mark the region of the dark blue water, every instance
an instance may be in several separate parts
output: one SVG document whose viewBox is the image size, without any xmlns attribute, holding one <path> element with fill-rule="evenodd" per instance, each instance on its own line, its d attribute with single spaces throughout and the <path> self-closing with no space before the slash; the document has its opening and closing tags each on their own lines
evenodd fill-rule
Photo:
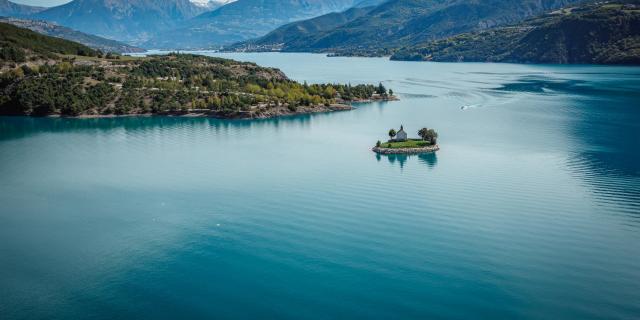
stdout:
<svg viewBox="0 0 640 320">
<path fill-rule="evenodd" d="M 499 64 L 453 64 L 393 62 L 382 59 L 336 58 L 302 54 L 248 54 L 231 56 L 280 68 L 296 80 L 314 82 L 384 83 L 400 95 L 400 102 L 364 104 L 354 111 L 255 121 L 175 118 L 58 119 L 0 118 L 0 314 L 2 319 L 227 318 L 392 319 L 640 319 L 640 68 L 591 66 L 534 66 Z M 376 156 L 369 148 L 389 130 L 402 124 L 412 136 L 423 126 L 439 130 L 441 152 L 418 156 Z"/>
</svg>

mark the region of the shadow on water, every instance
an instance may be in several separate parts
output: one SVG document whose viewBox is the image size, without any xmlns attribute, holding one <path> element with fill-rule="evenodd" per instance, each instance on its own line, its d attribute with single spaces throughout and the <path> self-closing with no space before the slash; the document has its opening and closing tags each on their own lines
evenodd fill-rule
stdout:
<svg viewBox="0 0 640 320">
<path fill-rule="evenodd" d="M 637 201 L 640 197 L 640 108 L 640 78 L 635 74 L 616 74 L 606 78 L 591 78 L 586 75 L 575 75 L 582 79 L 564 79 L 541 74 L 523 75 L 492 90 L 504 93 L 532 93 L 538 95 L 556 95 L 568 102 L 563 109 L 566 113 L 566 121 L 563 125 L 572 142 L 568 145 L 566 165 L 571 174 L 589 186 L 596 200 L 609 204 L 614 198 L 617 206 L 626 212 L 632 212 L 634 217 L 640 217 L 640 209 L 637 205 Z"/>
<path fill-rule="evenodd" d="M 619 207 L 627 207 L 636 217 L 640 218 L 640 209 L 637 205 L 637 199 L 640 199 L 640 110 L 638 110 L 638 99 L 633 98 L 619 99 L 604 102 L 586 101 L 577 105 L 581 110 L 577 118 L 572 119 L 568 127 L 569 134 L 582 143 L 575 147 L 567 161 L 567 166 L 573 175 L 592 186 L 592 191 L 597 199 L 608 202 L 615 198 Z"/>
<path fill-rule="evenodd" d="M 228 130 L 256 128 L 271 128 L 275 130 L 292 127 L 307 127 L 315 119 L 329 116 L 329 113 L 317 113 L 283 117 L 271 119 L 237 119 L 233 120 L 202 117 L 141 116 L 110 117 L 102 118 L 49 118 L 0 116 L 0 141 L 19 139 L 45 133 L 82 133 L 86 134 L 109 133 L 113 131 L 122 130 L 133 133 L 154 130 L 163 130 L 184 127 L 199 127 L 210 128 L 222 134 Z"/>
<path fill-rule="evenodd" d="M 402 170 L 405 166 L 409 160 L 417 160 L 417 162 L 428 167 L 429 169 L 433 169 L 437 164 L 437 158 L 436 153 L 432 152 L 430 153 L 426 153 L 414 155 L 400 154 L 394 154 L 384 155 L 376 153 L 376 158 L 379 163 L 385 157 L 392 166 L 398 164 Z"/>
<path fill-rule="evenodd" d="M 591 97 L 596 96 L 604 97 L 609 96 L 617 96 L 623 95 L 630 97 L 640 98 L 640 92 L 634 88 L 628 86 L 628 81 L 621 80 L 617 81 L 608 81 L 605 83 L 600 83 L 584 80 L 555 78 L 547 77 L 540 75 L 533 75 L 531 76 L 521 76 L 518 80 L 504 84 L 492 90 L 499 92 L 513 92 L 543 94 L 565 94 L 589 96 Z"/>
</svg>

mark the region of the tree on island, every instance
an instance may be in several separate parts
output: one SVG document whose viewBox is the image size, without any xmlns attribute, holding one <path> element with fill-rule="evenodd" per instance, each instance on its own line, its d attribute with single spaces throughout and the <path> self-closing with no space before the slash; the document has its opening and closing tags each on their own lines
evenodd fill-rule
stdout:
<svg viewBox="0 0 640 320">
<path fill-rule="evenodd" d="M 394 130 L 393 128 L 389 130 L 388 134 L 392 140 L 396 135 L 397 133 L 395 130 L 395 128 Z"/>
<path fill-rule="evenodd" d="M 437 143 L 437 139 L 438 135 L 436 131 L 432 129 L 424 128 L 423 128 L 418 131 L 418 135 L 425 141 L 429 141 L 432 145 Z"/>
<path fill-rule="evenodd" d="M 391 89 L 388 90 L 388 95 L 391 96 L 393 96 L 393 90 Z"/>
<path fill-rule="evenodd" d="M 387 90 L 382 83 L 379 83 L 378 87 L 376 89 L 376 93 L 380 95 L 385 96 L 387 95 Z"/>
</svg>

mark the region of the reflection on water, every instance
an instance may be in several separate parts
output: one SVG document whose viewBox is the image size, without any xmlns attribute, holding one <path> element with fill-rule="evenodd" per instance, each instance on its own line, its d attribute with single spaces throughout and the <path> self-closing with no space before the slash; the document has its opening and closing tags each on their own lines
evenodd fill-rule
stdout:
<svg viewBox="0 0 640 320">
<path fill-rule="evenodd" d="M 230 120 L 202 117 L 136 116 L 109 117 L 80 119 L 74 118 L 1 117 L 0 125 L 0 140 L 9 140 L 23 138 L 42 133 L 68 133 L 73 132 L 87 134 L 107 133 L 122 130 L 129 132 L 140 132 L 152 130 L 168 130 L 178 127 L 188 128 L 195 127 L 209 127 L 219 132 L 261 127 L 268 127 L 276 130 L 281 127 L 303 127 L 308 126 L 312 119 L 320 119 L 328 116 L 328 113 L 318 113 L 316 114 L 306 114 L 269 119 L 245 120 L 247 119 Z"/>
<path fill-rule="evenodd" d="M 640 133 L 640 91 L 637 87 L 638 75 L 631 73 L 621 72 L 617 73 L 580 73 L 596 77 L 580 80 L 564 78 L 568 73 L 558 73 L 556 77 L 548 74 L 522 75 L 514 80 L 503 84 L 496 90 L 502 91 L 561 97 L 568 95 L 578 97 L 559 110 L 567 115 L 563 129 L 576 143 L 568 146 L 566 165 L 573 175 L 594 188 L 593 194 L 595 199 L 606 205 L 616 204 L 615 211 L 621 211 L 640 218 L 640 206 L 637 202 L 640 196 Z"/>
<path fill-rule="evenodd" d="M 568 94 L 581 95 L 595 98 L 599 98 L 609 96 L 619 97 L 623 95 L 628 98 L 640 99 L 640 93 L 633 87 L 628 87 L 628 81 L 618 80 L 603 82 L 594 82 L 586 80 L 562 78 L 562 74 L 557 77 L 551 77 L 539 75 L 526 75 L 520 77 L 515 81 L 502 84 L 494 90 L 500 91 L 530 93 L 543 94 Z"/>
<path fill-rule="evenodd" d="M 426 165 L 429 169 L 433 169 L 437 164 L 437 157 L 436 153 L 432 152 L 431 153 L 413 154 L 382 154 L 376 153 L 376 159 L 380 162 L 384 157 L 392 165 L 398 164 L 402 170 L 405 166 L 408 160 L 409 161 L 415 160 L 415 163 Z"/>
</svg>

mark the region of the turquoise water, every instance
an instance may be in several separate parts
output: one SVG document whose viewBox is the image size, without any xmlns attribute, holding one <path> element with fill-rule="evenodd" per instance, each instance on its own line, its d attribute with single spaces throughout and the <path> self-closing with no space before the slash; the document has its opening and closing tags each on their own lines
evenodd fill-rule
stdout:
<svg viewBox="0 0 640 320">
<path fill-rule="evenodd" d="M 384 83 L 402 97 L 399 102 L 364 104 L 354 111 L 252 121 L 179 118 L 60 119 L 0 118 L 0 313 L 2 319 L 225 318 L 393 319 L 627 319 L 640 318 L 640 68 L 591 66 L 550 66 L 393 62 L 382 59 L 334 58 L 305 54 L 235 54 L 226 56 L 280 68 L 292 78 L 312 82 Z M 368 149 L 391 128 L 402 124 L 412 136 L 423 126 L 437 128 L 442 149 L 435 155 L 378 157 Z"/>
</svg>

